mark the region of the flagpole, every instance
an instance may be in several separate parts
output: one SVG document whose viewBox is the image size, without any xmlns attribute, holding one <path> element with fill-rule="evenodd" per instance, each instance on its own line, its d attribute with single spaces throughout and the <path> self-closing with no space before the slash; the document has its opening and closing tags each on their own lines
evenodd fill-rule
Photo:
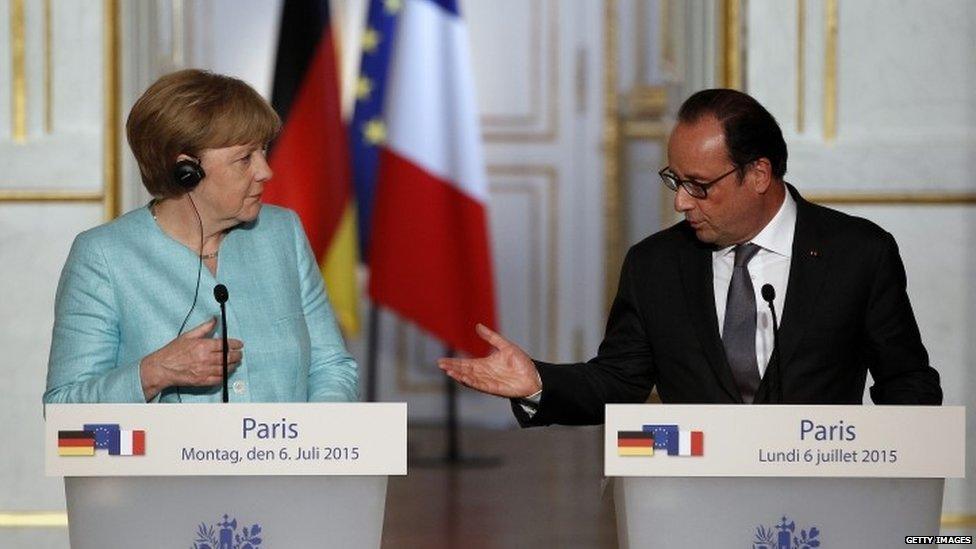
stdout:
<svg viewBox="0 0 976 549">
<path fill-rule="evenodd" d="M 443 460 L 444 465 L 457 467 L 482 468 L 499 466 L 502 462 L 501 458 L 496 456 L 464 456 L 461 451 L 460 444 L 460 436 L 458 402 L 458 384 L 448 376 L 444 376 L 446 385 L 446 448 Z M 452 358 L 456 356 L 456 350 L 448 346 L 445 350 L 445 357 Z"/>
<path fill-rule="evenodd" d="M 378 402 L 378 349 L 380 322 L 379 306 L 372 301 L 370 305 L 367 350 L 367 377 L 366 402 Z"/>
<path fill-rule="evenodd" d="M 463 456 L 461 449 L 458 404 L 458 384 L 448 376 L 444 376 L 445 380 L 445 406 L 446 410 L 445 437 L 445 449 L 442 457 L 431 457 L 411 456 L 410 461 L 411 466 L 424 467 L 450 467 L 481 468 L 501 466 L 502 460 L 500 456 Z M 444 352 L 444 357 L 451 358 L 456 357 L 456 350 L 447 345 Z"/>
<path fill-rule="evenodd" d="M 445 460 L 448 464 L 455 464 L 459 462 L 460 458 L 458 427 L 457 414 L 458 416 L 457 403 L 457 386 L 453 379 L 448 376 L 443 376 L 446 384 L 446 401 L 447 411 L 446 418 L 447 442 Z M 447 347 L 445 350 L 445 357 L 450 358 L 454 358 L 456 353 L 453 348 Z"/>
</svg>

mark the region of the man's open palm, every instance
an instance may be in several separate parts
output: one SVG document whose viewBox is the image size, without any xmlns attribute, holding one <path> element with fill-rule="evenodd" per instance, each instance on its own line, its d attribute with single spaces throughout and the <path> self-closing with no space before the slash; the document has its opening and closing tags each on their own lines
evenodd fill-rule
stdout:
<svg viewBox="0 0 976 549">
<path fill-rule="evenodd" d="M 536 369 L 531 358 L 520 347 L 479 323 L 476 327 L 477 334 L 492 346 L 493 350 L 487 356 L 479 358 L 443 358 L 438 360 L 438 366 L 448 375 L 457 381 L 476 390 L 490 394 L 510 398 L 530 396 L 541 390 L 541 383 Z"/>
</svg>

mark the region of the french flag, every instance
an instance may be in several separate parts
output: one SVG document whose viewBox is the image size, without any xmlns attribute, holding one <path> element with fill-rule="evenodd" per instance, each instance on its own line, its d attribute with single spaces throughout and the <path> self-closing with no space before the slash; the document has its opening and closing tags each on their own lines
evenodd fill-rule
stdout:
<svg viewBox="0 0 976 549">
<path fill-rule="evenodd" d="M 486 354 L 490 348 L 473 332 L 476 322 L 496 328 L 495 302 L 487 220 L 488 187 L 485 172 L 466 31 L 456 0 L 404 0 L 396 30 L 396 40 L 390 63 L 384 110 L 386 125 L 386 144 L 380 152 L 370 243 L 370 296 L 377 302 L 408 318 L 453 348 L 473 355 Z"/>
<path fill-rule="evenodd" d="M 696 431 L 680 430 L 678 444 L 678 456 L 703 456 L 704 437 L 702 431 Z"/>
</svg>

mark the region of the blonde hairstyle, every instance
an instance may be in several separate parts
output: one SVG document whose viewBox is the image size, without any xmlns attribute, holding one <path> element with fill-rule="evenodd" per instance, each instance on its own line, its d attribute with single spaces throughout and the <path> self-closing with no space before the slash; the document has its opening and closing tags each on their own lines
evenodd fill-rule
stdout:
<svg viewBox="0 0 976 549">
<path fill-rule="evenodd" d="M 240 79 L 195 69 L 188 69 L 164 75 L 149 87 L 136 102 L 129 114 L 126 125 L 127 139 L 137 161 L 145 188 L 156 198 L 168 198 L 180 196 L 187 190 L 174 181 L 173 169 L 179 155 L 185 154 L 198 158 L 203 150 L 254 143 L 267 145 L 281 129 L 281 120 L 271 107 L 254 89 Z"/>
</svg>

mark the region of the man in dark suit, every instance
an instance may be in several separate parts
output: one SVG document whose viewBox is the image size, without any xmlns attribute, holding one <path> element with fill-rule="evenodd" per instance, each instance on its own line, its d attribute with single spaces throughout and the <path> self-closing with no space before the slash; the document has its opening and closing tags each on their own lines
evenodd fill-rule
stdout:
<svg viewBox="0 0 976 549">
<path fill-rule="evenodd" d="M 449 376 L 475 389 L 512 399 L 514 412 L 522 425 L 603 423 L 605 403 L 643 403 L 655 385 L 664 403 L 751 403 L 860 404 L 868 370 L 872 375 L 871 399 L 877 404 L 942 404 L 939 373 L 930 366 L 906 292 L 905 271 L 893 237 L 872 222 L 809 203 L 785 180 L 787 149 L 778 124 L 768 111 L 748 95 L 732 90 L 705 90 L 690 97 L 682 106 L 668 146 L 669 165 L 659 173 L 665 185 L 676 191 L 675 206 L 685 220 L 636 244 L 627 255 L 598 356 L 583 364 L 558 365 L 534 361 L 518 347 L 481 325 L 475 329 L 496 349 L 489 357 L 440 360 L 439 365 Z M 773 308 L 783 313 L 776 339 Z"/>
</svg>

